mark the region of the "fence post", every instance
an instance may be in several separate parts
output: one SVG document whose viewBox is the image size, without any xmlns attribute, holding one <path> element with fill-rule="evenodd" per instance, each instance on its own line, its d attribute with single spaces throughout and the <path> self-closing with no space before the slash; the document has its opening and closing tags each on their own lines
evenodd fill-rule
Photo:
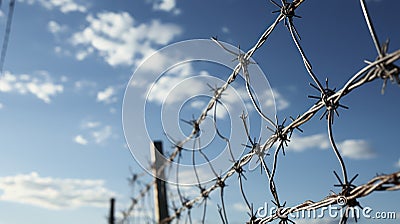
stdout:
<svg viewBox="0 0 400 224">
<path fill-rule="evenodd" d="M 163 149 L 161 141 L 155 141 L 151 143 L 150 148 L 152 156 L 152 162 L 154 165 L 153 169 L 153 173 L 156 179 L 155 181 L 154 194 L 154 205 L 155 219 L 159 224 L 165 218 L 169 217 L 168 211 L 167 196 L 166 188 L 164 178 L 165 180 L 164 170 L 159 170 L 165 162 L 166 160 L 163 154 Z"/>
<path fill-rule="evenodd" d="M 115 203 L 115 199 L 113 198 L 111 198 L 110 201 L 110 205 L 109 218 L 108 223 L 110 224 L 114 224 L 115 222 L 114 212 L 115 208 L 114 210 L 115 206 L 114 208 Z"/>
</svg>

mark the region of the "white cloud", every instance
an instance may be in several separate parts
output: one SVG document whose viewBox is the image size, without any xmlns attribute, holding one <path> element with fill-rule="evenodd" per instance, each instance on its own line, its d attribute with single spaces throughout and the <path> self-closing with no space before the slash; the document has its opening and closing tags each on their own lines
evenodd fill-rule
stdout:
<svg viewBox="0 0 400 224">
<path fill-rule="evenodd" d="M 63 13 L 76 12 L 85 12 L 87 11 L 87 7 L 83 5 L 78 3 L 74 0 L 19 0 L 19 2 L 21 2 L 26 3 L 30 5 L 34 4 L 38 4 L 47 9 L 48 10 L 58 9 L 59 10 Z"/>
<path fill-rule="evenodd" d="M 94 51 L 98 52 L 110 66 L 131 65 L 138 64 L 140 60 L 152 53 L 156 50 L 155 46 L 164 45 L 172 41 L 178 35 L 182 32 L 181 28 L 173 24 L 163 23 L 158 20 L 153 20 L 149 23 L 137 24 L 131 16 L 126 12 L 117 13 L 111 12 L 104 12 L 96 14 L 96 16 L 88 15 L 86 19 L 89 25 L 80 32 L 75 33 L 70 40 L 74 46 L 80 45 L 77 58 L 81 60 L 89 54 Z M 83 55 L 85 51 L 87 55 Z"/>
<path fill-rule="evenodd" d="M 63 32 L 68 28 L 64 25 L 61 25 L 59 24 L 55 21 L 51 20 L 50 22 L 49 20 L 47 27 L 49 31 L 53 34 L 57 34 L 58 33 Z"/>
<path fill-rule="evenodd" d="M 86 140 L 82 135 L 78 135 L 74 138 L 74 142 L 82 145 L 86 145 L 88 144 L 88 140 Z"/>
<path fill-rule="evenodd" d="M 347 157 L 351 159 L 368 159 L 372 158 L 376 156 L 372 147 L 368 142 L 364 140 L 349 139 L 338 143 L 337 144 L 338 149 L 343 157 Z M 287 150 L 297 151 L 299 152 L 314 148 L 321 149 L 327 149 L 331 148 L 328 136 L 325 134 L 317 134 L 309 136 L 301 137 L 295 134 L 292 137 Z"/>
<path fill-rule="evenodd" d="M 197 80 L 185 80 L 185 82 L 182 82 L 178 88 L 174 88 L 177 83 L 182 80 L 180 77 L 169 77 L 165 76 L 161 78 L 154 86 L 148 98 L 149 102 L 156 102 L 168 104 L 172 104 L 180 102 L 193 96 L 203 91 L 206 87 L 198 84 Z"/>
<path fill-rule="evenodd" d="M 176 15 L 179 14 L 180 14 L 181 11 L 180 10 L 176 8 L 176 0 L 153 0 L 153 9 L 155 10 L 162 11 L 171 12 Z"/>
<path fill-rule="evenodd" d="M 93 53 L 94 51 L 95 50 L 91 47 L 89 47 L 85 50 L 79 51 L 76 53 L 76 58 L 78 61 L 82 61 L 83 60 Z"/>
<path fill-rule="evenodd" d="M 101 145 L 105 143 L 106 141 L 112 137 L 114 137 L 117 135 L 113 135 L 112 131 L 112 127 L 109 125 L 103 125 L 101 122 L 97 121 L 89 120 L 85 120 L 81 122 L 80 128 L 83 133 L 78 135 L 74 138 L 74 142 L 83 145 L 94 144 Z"/>
<path fill-rule="evenodd" d="M 59 46 L 55 46 L 54 48 L 54 52 L 58 55 L 69 56 L 73 55 L 72 54 L 70 50 L 64 49 L 63 48 Z"/>
<path fill-rule="evenodd" d="M 92 207 L 100 207 L 104 208 L 108 207 L 109 199 L 115 196 L 115 193 L 105 187 L 105 180 L 78 179 L 66 179 L 47 177 L 41 177 L 36 171 L 29 174 L 20 174 L 13 176 L 0 177 L 0 189 L 2 193 L 0 196 L 0 201 L 6 201 L 27 204 L 44 208 L 56 210 L 63 209 L 71 209 L 85 206 Z"/>
<path fill-rule="evenodd" d="M 51 103 L 51 97 L 63 92 L 64 88 L 62 84 L 55 84 L 52 80 L 50 76 L 47 72 L 41 72 L 37 75 L 26 75 L 28 74 L 16 75 L 9 73 L 11 72 L 6 71 L 4 75 L 0 77 L 0 92 L 16 92 L 23 95 L 29 93 L 34 95 L 46 103 Z"/>
<path fill-rule="evenodd" d="M 89 88 L 92 89 L 96 87 L 97 85 L 97 83 L 92 81 L 83 80 L 79 80 L 74 83 L 74 87 L 75 91 L 78 91 Z"/>
<path fill-rule="evenodd" d="M 111 87 L 108 87 L 104 90 L 97 93 L 97 100 L 98 102 L 102 102 L 107 103 L 107 104 L 112 103 L 117 101 L 117 97 L 115 97 L 116 92 L 115 88 L 110 86 Z"/>
<path fill-rule="evenodd" d="M 108 125 L 102 125 L 102 122 L 87 120 L 82 122 L 80 126 L 81 131 L 85 133 L 77 135 L 74 139 L 74 142 L 82 145 L 95 144 L 99 144 L 97 145 L 103 144 L 109 139 L 113 136 L 112 131 L 112 127 Z"/>
<path fill-rule="evenodd" d="M 190 106 L 193 108 L 198 109 L 202 109 L 206 106 L 206 102 L 202 101 L 194 101 L 190 103 Z"/>
<path fill-rule="evenodd" d="M 338 144 L 338 147 L 344 157 L 347 157 L 353 159 L 368 159 L 372 158 L 376 156 L 372 147 L 367 141 L 363 140 L 350 139 L 342 142 Z"/>
<path fill-rule="evenodd" d="M 81 135 L 77 135 L 76 137 L 75 135 L 74 142 L 79 144 L 82 145 L 86 145 L 88 144 L 88 140 L 87 140 Z"/>
<path fill-rule="evenodd" d="M 325 134 L 318 134 L 302 137 L 299 136 L 295 134 L 293 134 L 292 139 L 291 137 L 289 145 L 287 149 L 288 150 L 296 151 L 300 152 L 309 149 L 317 148 L 318 149 L 326 149 L 330 147 L 330 144 L 328 138 Z"/>
<path fill-rule="evenodd" d="M 275 105 L 277 110 L 282 110 L 288 108 L 290 104 L 289 103 L 281 94 L 277 89 L 272 89 L 272 91 L 268 90 L 264 92 L 264 94 L 261 99 L 267 99 L 263 102 L 265 107 L 270 107 Z"/>
<path fill-rule="evenodd" d="M 104 142 L 109 139 L 112 135 L 112 130 L 111 126 L 106 126 L 101 129 L 97 131 L 93 131 L 91 134 L 94 139 L 94 141 L 98 144 L 100 144 Z"/>
</svg>

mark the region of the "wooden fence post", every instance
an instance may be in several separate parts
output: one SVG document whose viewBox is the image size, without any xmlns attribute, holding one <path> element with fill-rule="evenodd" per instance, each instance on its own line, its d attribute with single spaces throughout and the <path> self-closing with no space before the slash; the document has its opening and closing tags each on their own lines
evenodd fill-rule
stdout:
<svg viewBox="0 0 400 224">
<path fill-rule="evenodd" d="M 154 165 L 153 169 L 153 173 L 156 179 L 155 181 L 154 194 L 154 199 L 155 219 L 159 224 L 164 219 L 169 217 L 168 210 L 167 197 L 167 193 L 166 191 L 164 170 L 160 170 L 160 169 L 166 161 L 165 157 L 163 155 L 163 149 L 161 141 L 155 141 L 151 143 L 150 149 L 152 156 L 152 162 Z"/>
</svg>

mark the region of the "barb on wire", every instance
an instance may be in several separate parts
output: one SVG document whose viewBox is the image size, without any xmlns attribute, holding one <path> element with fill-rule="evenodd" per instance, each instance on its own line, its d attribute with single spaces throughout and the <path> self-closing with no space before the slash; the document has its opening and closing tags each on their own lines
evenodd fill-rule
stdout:
<svg viewBox="0 0 400 224">
<path fill-rule="evenodd" d="M 245 222 L 251 224 L 255 224 L 256 217 L 257 218 L 255 213 L 254 210 L 253 204 L 251 204 L 250 208 L 250 212 L 247 212 L 247 213 L 250 218 L 251 219 L 247 222 Z"/>
<path fill-rule="evenodd" d="M 251 64 L 255 64 L 255 62 L 252 62 L 248 57 L 247 59 L 246 54 L 245 54 L 240 51 L 240 45 L 239 48 L 239 52 L 237 53 L 231 50 L 226 47 L 215 38 L 212 38 L 213 41 L 217 43 L 217 45 L 229 53 L 235 56 L 236 57 L 232 60 L 237 60 L 239 63 L 240 68 L 245 78 L 246 84 L 246 90 L 249 96 L 254 107 L 258 113 L 264 120 L 268 122 L 272 125 L 274 125 L 274 122 L 263 113 L 261 109 L 258 105 L 252 93 L 251 89 L 250 80 L 250 76 L 248 70 L 248 66 Z"/>
<path fill-rule="evenodd" d="M 122 215 L 121 223 L 125 223 L 128 222 L 129 216 L 130 218 L 132 214 L 140 200 L 147 196 L 149 193 L 150 195 L 150 191 L 155 183 L 155 180 L 153 180 L 153 181 L 145 185 L 144 189 L 142 189 L 139 193 L 139 195 L 134 198 L 132 196 L 130 206 L 125 211 L 121 211 Z"/>
<path fill-rule="evenodd" d="M 281 7 L 280 13 L 285 19 L 285 24 L 287 27 L 298 50 L 302 58 L 305 67 L 307 71 L 321 92 L 323 91 L 323 88 L 321 84 L 316 76 L 312 70 L 312 68 L 311 64 L 305 54 L 304 51 L 299 42 L 300 37 L 293 23 L 293 17 L 297 17 L 299 16 L 295 16 L 296 2 L 296 1 L 291 2 L 293 3 L 288 3 L 284 0 L 282 0 L 282 6 L 281 6 L 272 0 L 271 0 L 276 6 Z"/>
<path fill-rule="evenodd" d="M 276 10 L 271 13 L 276 13 L 280 12 L 284 17 L 284 23 L 288 30 L 293 29 L 295 32 L 296 36 L 300 39 L 301 39 L 299 34 L 296 29 L 293 22 L 293 17 L 299 18 L 303 18 L 302 17 L 295 14 L 295 7 L 294 2 L 292 2 L 290 3 L 285 0 L 281 0 L 282 5 L 280 5 L 273 0 L 271 0 L 269 1 L 275 5 L 275 6 L 279 8 L 279 10 Z"/>
<path fill-rule="evenodd" d="M 269 155 L 269 154 L 265 148 L 260 144 L 261 142 L 261 137 L 257 143 L 257 138 L 254 138 L 254 140 L 251 139 L 250 134 L 248 128 L 247 121 L 247 115 L 243 113 L 242 114 L 240 117 L 242 119 L 243 125 L 245 129 L 245 132 L 249 142 L 250 142 L 250 145 L 244 144 L 241 145 L 245 147 L 251 149 L 250 152 L 253 158 L 255 155 L 257 159 L 255 163 L 256 164 L 255 168 L 257 166 L 258 162 L 260 162 L 265 156 Z M 261 172 L 262 174 L 262 167 L 260 167 Z M 250 165 L 252 164 L 250 161 Z"/>
<path fill-rule="evenodd" d="M 226 224 L 225 219 L 224 221 L 224 217 L 222 213 L 222 208 L 218 205 L 220 204 L 217 204 L 218 212 L 220 216 L 222 223 L 222 224 Z"/>
<path fill-rule="evenodd" d="M 344 196 L 340 194 L 332 194 L 321 200 L 316 202 L 308 200 L 300 204 L 286 209 L 281 212 L 281 215 L 286 215 L 293 214 L 297 212 L 309 210 L 316 210 L 332 205 L 338 204 L 341 200 L 345 200 L 348 202 L 354 199 L 361 198 L 367 196 L 372 193 L 376 191 L 389 191 L 400 190 L 400 171 L 394 173 L 386 175 L 382 175 L 375 177 L 365 184 L 357 187 L 352 190 L 348 193 L 348 196 Z M 273 221 L 279 218 L 277 214 L 268 215 L 270 216 L 255 219 L 257 223 L 268 223 Z"/>
<path fill-rule="evenodd" d="M 378 59 L 380 59 L 386 56 L 389 44 L 389 40 L 388 40 L 381 46 L 377 35 L 371 20 L 366 4 L 364 0 L 360 0 L 360 2 L 363 13 L 365 19 L 373 41 L 378 54 L 377 60 Z M 381 92 L 383 95 L 387 84 L 387 80 L 390 79 L 391 82 L 400 85 L 400 76 L 399 78 L 400 71 L 399 67 L 393 64 L 384 65 L 382 64 L 378 64 L 379 69 L 376 70 L 377 74 L 376 75 L 384 80 L 381 90 Z M 366 61 L 365 62 L 369 64 L 372 62 Z"/>
<path fill-rule="evenodd" d="M 193 133 L 192 137 L 197 138 L 200 136 L 201 132 L 200 128 L 200 124 L 198 122 L 194 117 L 194 115 L 192 115 L 192 120 L 186 121 L 188 120 L 180 119 L 180 120 L 185 123 L 191 125 L 193 129 L 192 133 Z"/>
<path fill-rule="evenodd" d="M 218 175 L 211 164 L 210 166 L 217 179 L 209 186 L 201 185 L 197 172 L 195 168 L 196 177 L 200 191 L 199 195 L 191 199 L 182 196 L 179 187 L 179 181 L 177 172 L 177 190 L 181 203 L 179 208 L 173 204 L 173 214 L 164 221 L 169 222 L 180 217 L 186 211 L 186 220 L 192 222 L 191 212 L 195 204 L 204 203 L 202 218 L 204 223 L 207 206 L 207 200 L 213 191 L 220 190 L 220 202 L 217 206 L 222 223 L 228 223 L 228 218 L 224 195 L 228 178 L 237 173 L 240 190 L 249 212 L 250 219 L 249 223 L 266 223 L 278 220 L 282 223 L 295 223 L 287 217 L 294 212 L 319 209 L 330 205 L 339 204 L 339 199 L 344 199 L 343 209 L 345 210 L 345 216 L 341 218 L 341 223 L 346 223 L 352 207 L 360 206 L 358 199 L 366 196 L 376 191 L 389 191 L 400 190 L 400 172 L 387 175 L 380 175 L 363 185 L 358 186 L 353 184 L 358 174 L 349 180 L 345 164 L 335 142 L 332 129 L 334 115 L 339 116 L 338 107 L 348 109 L 348 107 L 338 103 L 343 97 L 364 84 L 380 78 L 384 79 L 384 87 L 387 79 L 395 80 L 400 84 L 399 77 L 400 69 L 393 63 L 400 59 L 400 50 L 387 54 L 388 42 L 381 47 L 374 30 L 367 11 L 364 0 L 360 0 L 369 29 L 379 55 L 373 62 L 369 62 L 365 67 L 361 69 L 339 90 L 331 89 L 328 84 L 328 79 L 325 80 L 325 87 L 323 87 L 313 72 L 311 65 L 299 43 L 300 37 L 293 23 L 293 17 L 297 17 L 294 10 L 305 0 L 295 0 L 289 3 L 285 0 L 281 0 L 282 6 L 271 0 L 273 4 L 280 8 L 280 13 L 272 25 L 267 28 L 252 48 L 247 53 L 237 52 L 228 49 L 215 38 L 213 39 L 221 48 L 235 56 L 238 64 L 225 83 L 220 87 L 208 85 L 215 94 L 199 117 L 190 121 L 181 120 L 192 126 L 192 132 L 188 137 L 175 145 L 175 150 L 170 156 L 168 162 L 173 161 L 176 157 L 179 164 L 183 146 L 191 139 L 196 138 L 192 150 L 196 149 L 196 141 L 198 142 L 200 152 L 205 160 L 210 164 L 206 154 L 202 153 L 200 142 L 200 124 L 214 108 L 214 127 L 219 137 L 227 142 L 231 155 L 232 165 L 226 173 Z M 274 122 L 263 114 L 254 97 L 250 87 L 250 75 L 247 67 L 251 63 L 250 59 L 254 52 L 263 45 L 278 23 L 283 19 L 297 48 L 301 55 L 304 65 L 314 82 L 310 85 L 319 91 L 320 96 L 308 96 L 319 100 L 305 112 L 295 118 L 290 117 L 291 122 L 285 126 L 286 118 L 280 124 L 278 119 Z M 274 180 L 279 150 L 282 149 L 285 156 L 284 147 L 287 145 L 295 128 L 302 132 L 300 126 L 307 122 L 325 107 L 324 112 L 320 118 L 326 117 L 328 125 L 328 134 L 331 145 L 341 167 L 342 178 L 334 171 L 335 175 L 339 182 L 335 187 L 342 187 L 338 194 L 334 193 L 319 201 L 315 202 L 308 200 L 296 206 L 286 208 L 286 202 L 281 203 Z M 244 73 L 247 91 L 257 112 L 275 128 L 269 128 L 274 133 L 263 143 L 256 138 L 252 139 L 247 124 L 247 115 L 242 114 L 242 118 L 249 144 L 242 144 L 251 150 L 235 160 L 232 152 L 229 139 L 220 132 L 217 125 L 216 114 L 218 103 L 222 105 L 222 96 L 230 84 L 234 82 L 240 71 Z M 244 175 L 245 171 L 243 167 L 254 159 L 257 158 L 261 165 L 261 171 L 264 171 L 269 181 L 269 189 L 273 198 L 273 202 L 278 208 L 275 213 L 263 218 L 257 218 L 254 213 L 253 205 L 246 195 L 243 183 L 247 179 Z M 273 145 L 279 142 L 275 151 L 272 172 L 268 167 L 264 159 Z M 193 153 L 192 158 L 192 164 L 194 168 L 196 161 Z"/>
<path fill-rule="evenodd" d="M 220 138 L 226 142 L 229 152 L 229 153 L 231 157 L 231 161 L 234 162 L 235 160 L 235 158 L 233 154 L 229 138 L 225 137 L 220 131 L 217 125 L 217 108 L 218 104 L 215 104 L 214 107 L 214 111 L 213 118 L 214 128 L 217 134 Z M 216 91 L 220 88 L 215 87 L 214 92 L 214 97 L 216 97 L 217 93 Z M 219 100 L 218 98 L 217 100 Z"/>
<path fill-rule="evenodd" d="M 224 85 L 222 85 L 214 95 L 214 96 L 208 103 L 206 107 L 196 121 L 197 125 L 200 126 L 202 121 L 206 118 L 209 112 L 213 107 L 214 105 L 231 83 L 235 81 L 238 74 L 241 68 L 240 62 L 234 69 L 226 81 Z M 258 40 L 256 44 L 245 54 L 244 58 L 247 59 L 251 57 L 255 52 L 259 48 L 263 45 L 277 25 L 283 18 L 280 14 L 274 22 L 274 23 L 267 28 Z M 180 152 L 185 144 L 194 136 L 198 133 L 198 130 L 195 126 L 191 134 L 185 139 L 181 141 L 177 144 L 174 152 L 169 156 L 168 160 L 169 162 L 173 161 Z M 304 0 L 295 0 L 294 7 L 295 8 L 299 7 Z M 166 163 L 160 167 L 159 171 L 162 172 L 168 164 Z"/>
<path fill-rule="evenodd" d="M 326 78 L 325 83 L 326 85 L 324 89 L 320 92 L 320 96 L 316 96 L 310 95 L 308 96 L 309 98 L 318 99 L 318 102 L 322 101 L 326 109 L 325 110 L 323 114 L 321 115 L 320 120 L 325 116 L 328 121 L 332 123 L 334 118 L 332 115 L 328 120 L 328 115 L 330 111 L 334 111 L 339 118 L 339 114 L 337 110 L 340 107 L 345 109 L 349 109 L 348 107 L 339 103 L 339 101 L 336 101 L 330 98 L 336 93 L 336 88 L 332 89 L 329 88 L 328 79 L 329 78 Z M 314 84 L 310 83 L 311 86 L 316 89 L 319 90 Z"/>
<path fill-rule="evenodd" d="M 216 185 L 218 185 L 220 189 L 220 196 L 222 207 L 222 211 L 223 217 L 225 221 L 225 223 L 229 224 L 228 220 L 225 206 L 224 195 L 224 190 L 227 186 L 224 179 L 219 176 L 217 179 Z"/>
</svg>

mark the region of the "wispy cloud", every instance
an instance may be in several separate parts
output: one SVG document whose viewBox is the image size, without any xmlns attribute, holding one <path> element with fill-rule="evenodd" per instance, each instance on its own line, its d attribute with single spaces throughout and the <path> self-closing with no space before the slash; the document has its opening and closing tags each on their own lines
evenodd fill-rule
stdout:
<svg viewBox="0 0 400 224">
<path fill-rule="evenodd" d="M 76 135 L 73 139 L 74 142 L 78 144 L 83 145 L 95 144 L 100 145 L 105 143 L 112 137 L 113 137 L 112 127 L 109 125 L 105 125 L 98 121 L 86 120 L 85 121 L 84 120 L 80 126 L 81 132 L 81 133 Z"/>
<path fill-rule="evenodd" d="M 264 101 L 265 106 L 268 107 L 274 106 L 275 103 L 275 105 L 277 110 L 283 110 L 289 107 L 290 103 L 286 100 L 278 90 L 278 89 L 273 88 L 272 91 L 265 91 L 265 97 L 264 95 L 262 99 L 268 99 Z"/>
<path fill-rule="evenodd" d="M 103 12 L 95 15 L 88 15 L 86 19 L 89 24 L 81 31 L 73 34 L 71 41 L 74 46 L 79 46 L 80 50 L 76 56 L 78 60 L 82 60 L 87 56 L 95 52 L 99 53 L 109 65 L 113 66 L 130 65 L 138 64 L 144 57 L 156 51 L 156 46 L 164 45 L 172 41 L 178 35 L 182 32 L 181 28 L 174 24 L 164 23 L 158 20 L 153 20 L 149 23 L 138 24 L 129 13 L 125 12 L 116 13 L 112 12 Z"/>
<path fill-rule="evenodd" d="M 55 21 L 51 20 L 50 22 L 49 20 L 47 27 L 50 33 L 51 32 L 53 34 L 57 34 L 63 32 L 67 30 L 67 27 L 65 25 L 61 25 Z"/>
<path fill-rule="evenodd" d="M 395 165 L 397 168 L 400 168 L 400 157 Z"/>
<path fill-rule="evenodd" d="M 93 131 L 91 134 L 97 144 L 100 144 L 104 142 L 109 139 L 112 135 L 112 127 L 107 125 L 100 129 L 96 131 Z"/>
<path fill-rule="evenodd" d="M 106 188 L 104 180 L 78 179 L 67 179 L 48 177 L 41 177 L 36 171 L 28 174 L 20 174 L 13 176 L 0 177 L 0 189 L 2 193 L 0 200 L 5 201 L 27 204 L 53 210 L 78 208 L 83 206 L 107 208 L 109 199 L 117 194 Z"/>
<path fill-rule="evenodd" d="M 82 128 L 86 129 L 89 128 L 96 128 L 100 126 L 101 124 L 100 122 L 96 121 L 87 121 L 82 123 Z"/>
<path fill-rule="evenodd" d="M 77 91 L 85 90 L 89 89 L 91 90 L 95 89 L 96 86 L 97 88 L 97 83 L 92 81 L 84 80 L 78 80 L 80 81 L 75 81 L 74 84 L 74 90 Z"/>
<path fill-rule="evenodd" d="M 10 72 L 6 71 L 4 75 L 0 77 L 0 92 L 4 92 L 8 93 L 14 92 L 23 95 L 28 94 L 32 94 L 38 98 L 46 103 L 51 103 L 51 98 L 63 92 L 64 88 L 62 84 L 58 84 L 54 83 L 52 79 L 48 73 L 43 71 L 38 73 L 37 75 L 33 75 L 25 74 L 19 75 L 11 74 Z"/>
<path fill-rule="evenodd" d="M 82 12 L 82 13 L 87 11 L 87 6 L 78 3 L 74 0 L 17 0 L 20 2 L 26 3 L 30 5 L 36 4 L 40 5 L 48 10 L 50 10 L 57 9 L 63 13 L 78 12 Z"/>
</svg>

